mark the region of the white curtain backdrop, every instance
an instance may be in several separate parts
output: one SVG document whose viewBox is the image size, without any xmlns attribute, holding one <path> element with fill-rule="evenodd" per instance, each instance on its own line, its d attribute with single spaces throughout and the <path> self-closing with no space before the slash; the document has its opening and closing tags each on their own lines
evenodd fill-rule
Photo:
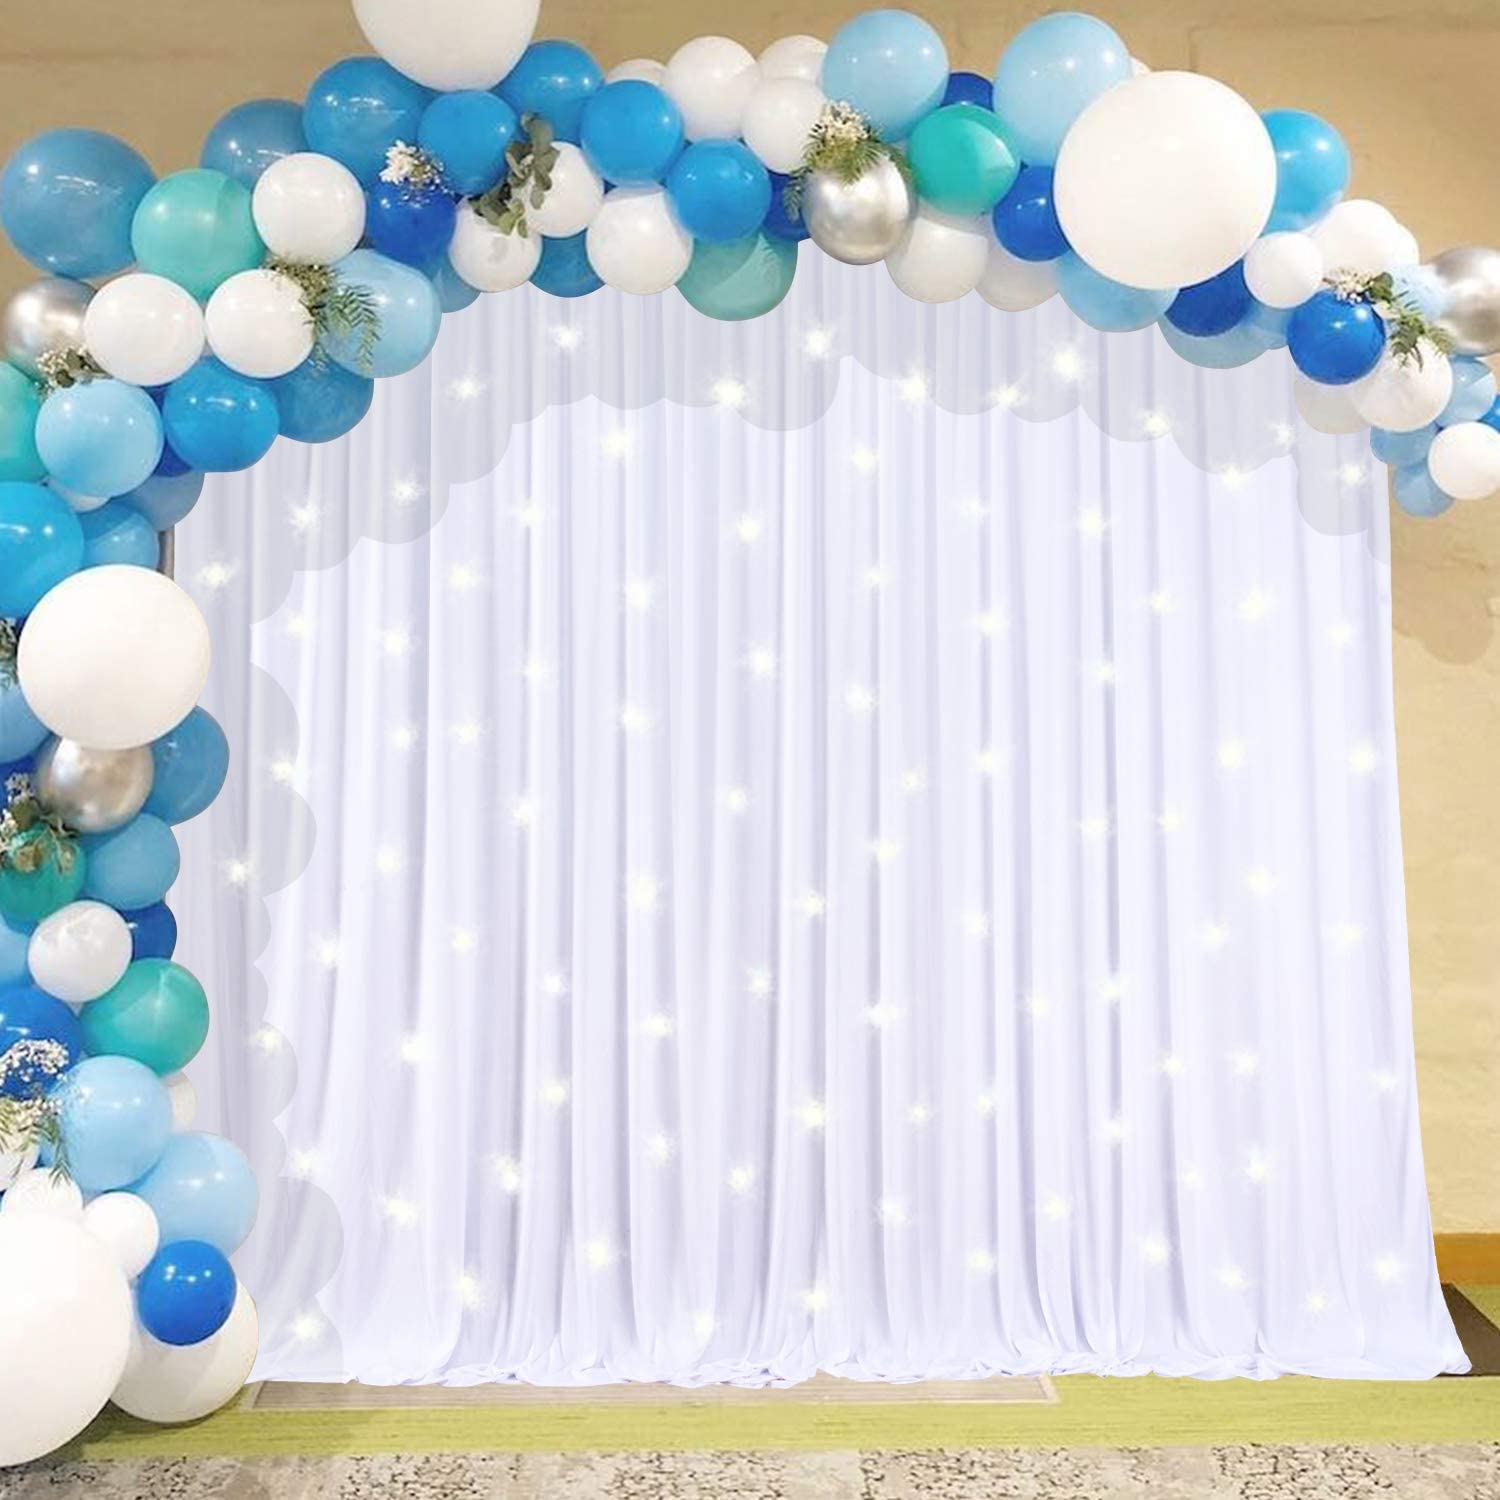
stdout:
<svg viewBox="0 0 1500 1500">
<path fill-rule="evenodd" d="M 528 290 L 451 319 L 431 367 L 382 389 L 373 418 L 350 440 L 317 451 L 283 444 L 252 475 L 216 482 L 179 534 L 179 574 L 208 609 L 219 647 L 211 699 L 238 752 L 229 795 L 190 831 L 178 903 L 185 959 L 208 982 L 219 1025 L 196 1071 L 206 1118 L 250 1149 L 263 1181 L 263 1220 L 238 1265 L 263 1307 L 262 1377 L 412 1382 L 797 1381 L 818 1370 L 891 1380 L 1015 1371 L 1417 1377 L 1465 1366 L 1437 1287 L 1417 1127 L 1393 731 L 1384 477 L 1363 444 L 1300 428 L 1282 355 L 1235 373 L 1190 370 L 1151 333 L 1102 340 L 1053 305 L 1024 316 L 907 303 L 884 278 L 809 258 L 790 303 L 754 326 L 710 326 L 674 298 L 560 303 Z"/>
</svg>

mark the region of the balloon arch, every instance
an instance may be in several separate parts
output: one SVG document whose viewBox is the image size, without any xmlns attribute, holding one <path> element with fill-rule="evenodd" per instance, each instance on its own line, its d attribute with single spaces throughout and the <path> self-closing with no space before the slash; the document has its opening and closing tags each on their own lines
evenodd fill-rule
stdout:
<svg viewBox="0 0 1500 1500">
<path fill-rule="evenodd" d="M 353 0 L 376 56 L 336 62 L 299 102 L 260 99 L 235 108 L 209 133 L 198 168 L 158 178 L 129 146 L 100 132 L 56 129 L 22 145 L 0 177 L 0 220 L 18 250 L 45 274 L 5 307 L 0 395 L 0 1139 L 0 1466 L 46 1453 L 81 1430 L 108 1400 L 147 1421 L 188 1421 L 218 1407 L 248 1378 L 257 1345 L 255 1308 L 227 1261 L 253 1223 L 257 1188 L 233 1144 L 192 1130 L 193 1091 L 180 1071 L 204 1043 L 209 1015 L 203 988 L 171 958 L 177 933 L 163 898 L 179 872 L 173 825 L 202 812 L 223 784 L 229 749 L 198 700 L 210 665 L 208 630 L 192 600 L 158 569 L 165 534 L 195 505 L 206 473 L 253 466 L 279 437 L 316 444 L 347 433 L 368 411 L 374 383 L 424 361 L 446 312 L 529 281 L 556 297 L 676 291 L 706 317 L 737 320 L 768 313 L 790 289 L 802 239 L 849 264 L 882 261 L 902 292 L 932 303 L 975 292 L 1000 311 L 1022 311 L 1058 294 L 1082 321 L 1107 332 L 1157 327 L 1184 360 L 1224 369 L 1285 345 L 1296 367 L 1297 410 L 1320 432 L 1372 432 L 1402 508 L 1425 517 L 1500 488 L 1500 403 L 1484 356 L 1500 349 L 1500 251 L 1466 247 L 1422 263 L 1414 237 L 1375 201 L 1348 198 L 1349 153 L 1331 125 L 1296 109 L 1260 114 L 1224 84 L 1186 72 L 1151 73 L 1105 22 L 1073 12 L 1042 17 L 1015 36 L 991 79 L 951 70 L 942 38 L 919 16 L 889 9 L 857 16 L 828 42 L 790 35 L 755 56 L 728 38 L 698 37 L 663 63 L 638 58 L 607 72 L 571 41 L 532 42 L 537 0 Z"/>
</svg>

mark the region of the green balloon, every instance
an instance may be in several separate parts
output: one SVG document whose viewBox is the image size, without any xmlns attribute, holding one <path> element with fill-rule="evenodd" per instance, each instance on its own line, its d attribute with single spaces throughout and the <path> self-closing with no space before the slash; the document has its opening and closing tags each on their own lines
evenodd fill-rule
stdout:
<svg viewBox="0 0 1500 1500">
<path fill-rule="evenodd" d="M 722 243 L 697 242 L 687 271 L 677 283 L 677 289 L 695 310 L 717 320 L 736 321 L 758 317 L 774 309 L 784 298 L 792 285 L 797 265 L 798 244 L 757 231 L 741 239 Z"/>
<path fill-rule="evenodd" d="M 209 1029 L 208 1003 L 202 986 L 188 970 L 168 960 L 148 957 L 131 963 L 115 986 L 98 999 L 84 1007 L 81 1017 L 85 1048 L 91 1054 L 106 1054 L 130 1057 L 163 1076 L 181 1068 L 198 1053 Z"/>
<path fill-rule="evenodd" d="M 251 192 L 222 172 L 206 169 L 192 169 L 170 175 L 157 182 L 141 200 L 132 223 L 131 239 L 139 269 L 161 275 L 181 285 L 199 300 L 206 300 L 227 277 L 260 265 L 266 251 L 253 222 Z"/>
<path fill-rule="evenodd" d="M 85 878 L 87 861 L 84 850 L 70 839 L 67 846 L 71 854 L 64 867 L 55 850 L 49 850 L 35 869 L 17 868 L 12 857 L 32 844 L 46 842 L 53 836 L 44 827 L 34 827 L 12 837 L 3 849 L 7 857 L 0 865 L 0 914 L 11 926 L 36 924 L 77 899 Z"/>
<path fill-rule="evenodd" d="M 36 421 L 42 402 L 42 396 L 36 385 L 20 370 L 9 364 L 0 364 L 0 481 L 35 481 L 45 477 L 46 470 L 39 457 L 34 436 Z"/>
<path fill-rule="evenodd" d="M 970 103 L 959 103 L 938 109 L 919 122 L 909 137 L 907 153 L 920 197 L 940 211 L 960 215 L 988 214 L 1011 187 L 1019 172 L 1019 158 L 1005 137 L 1002 123 L 995 112 Z"/>
</svg>

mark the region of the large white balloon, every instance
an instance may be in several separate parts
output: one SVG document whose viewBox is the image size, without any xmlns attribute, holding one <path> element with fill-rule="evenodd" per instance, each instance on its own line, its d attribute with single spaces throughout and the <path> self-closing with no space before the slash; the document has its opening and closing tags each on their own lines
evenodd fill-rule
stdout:
<svg viewBox="0 0 1500 1500">
<path fill-rule="evenodd" d="M 664 89 L 678 106 L 688 140 L 739 137 L 744 110 L 760 76 L 755 58 L 741 44 L 721 36 L 703 36 L 686 43 L 675 52 L 667 65 Z"/>
<path fill-rule="evenodd" d="M 81 1221 L 83 1213 L 82 1192 L 74 1181 L 48 1167 L 35 1166 L 19 1174 L 0 1200 L 0 1221 L 8 1216 L 17 1218 L 41 1215 L 76 1223 Z"/>
<path fill-rule="evenodd" d="M 1332 435 L 1346 435 L 1365 430 L 1368 425 L 1355 407 L 1352 388 L 1348 385 L 1327 385 L 1313 381 L 1298 371 L 1293 378 L 1293 399 L 1298 412 L 1313 430 Z"/>
<path fill-rule="evenodd" d="M 449 247 L 449 260 L 454 270 L 463 281 L 483 292 L 495 292 L 509 290 L 524 284 L 537 268 L 541 253 L 541 237 L 537 234 L 506 233 L 482 217 L 471 202 L 464 202 L 458 209 L 454 234 Z"/>
<path fill-rule="evenodd" d="M 112 1191 L 96 1196 L 84 1209 L 83 1226 L 111 1248 L 124 1275 L 129 1279 L 137 1277 L 156 1253 L 160 1238 L 159 1224 L 154 1211 L 144 1199 L 127 1191 Z"/>
<path fill-rule="evenodd" d="M 258 1320 L 254 1302 L 241 1284 L 227 1322 L 214 1334 L 199 1343 L 178 1347 L 159 1342 L 137 1326 L 133 1331 L 123 1372 L 112 1394 L 113 1403 L 131 1416 L 158 1424 L 195 1421 L 218 1409 L 244 1386 L 254 1363 L 258 1342 Z"/>
<path fill-rule="evenodd" d="M 0 1431 L 0 1469 L 46 1455 L 78 1434 L 104 1406 L 126 1365 L 135 1320 L 129 1287 L 108 1247 L 77 1224 L 44 1214 L 0 1214 Z"/>
<path fill-rule="evenodd" d="M 1428 467 L 1431 478 L 1440 490 L 1458 500 L 1481 500 L 1500 490 L 1500 432 L 1481 422 L 1463 422 L 1441 430 L 1428 452 Z"/>
<path fill-rule="evenodd" d="M 1309 235 L 1297 232 L 1275 232 L 1257 240 L 1246 254 L 1244 268 L 1246 283 L 1253 296 L 1266 305 L 1275 308 L 1292 308 L 1307 300 L 1321 287 L 1326 270 L 1322 250 L 1317 241 Z"/>
<path fill-rule="evenodd" d="M 33 981 L 44 991 L 70 1004 L 84 1004 L 99 998 L 122 977 L 132 958 L 132 940 L 129 926 L 115 909 L 96 900 L 73 901 L 38 923 L 29 940 L 28 963 Z"/>
<path fill-rule="evenodd" d="M 184 374 L 200 358 L 204 344 L 204 318 L 195 299 L 185 289 L 164 277 L 135 271 L 106 284 L 96 292 L 83 317 L 83 337 L 88 351 L 109 376 L 144 387 L 166 384 Z"/>
<path fill-rule="evenodd" d="M 762 80 L 777 79 L 796 79 L 815 84 L 819 83 L 828 44 L 815 37 L 798 34 L 781 38 L 771 44 L 759 55 L 758 64 Z"/>
<path fill-rule="evenodd" d="M 122 749 L 150 743 L 180 723 L 198 700 L 208 674 L 211 650 L 208 628 L 196 604 L 180 586 L 160 573 L 141 567 L 111 564 L 85 569 L 66 578 L 41 598 L 21 634 L 16 666 L 20 684 L 33 713 L 57 735 L 97 749 Z"/>
<path fill-rule="evenodd" d="M 1415 354 L 1401 360 L 1388 349 L 1372 373 L 1354 384 L 1352 395 L 1354 407 L 1369 425 L 1395 432 L 1411 432 L 1428 425 L 1442 413 L 1453 393 L 1452 363 L 1428 340 L 1422 339 Z"/>
<path fill-rule="evenodd" d="M 240 272 L 227 278 L 212 294 L 204 314 L 208 342 L 215 356 L 229 368 L 256 379 L 272 379 L 288 373 L 300 366 L 312 352 L 315 332 L 308 308 L 297 285 L 287 276 L 262 268 Z"/>
<path fill-rule="evenodd" d="M 1384 206 L 1372 200 L 1350 199 L 1339 203 L 1309 232 L 1321 249 L 1328 272 L 1351 271 L 1361 275 L 1373 275 L 1413 262 L 1408 258 L 1415 253 L 1415 240 Z"/>
<path fill-rule="evenodd" d="M 356 20 L 373 48 L 396 69 L 429 88 L 446 91 L 493 88 L 512 69 L 531 40 L 537 23 L 539 0 L 359 0 L 353 0 Z"/>
<path fill-rule="evenodd" d="M 278 159 L 260 176 L 253 191 L 252 212 L 258 232 L 272 254 L 299 264 L 332 264 L 352 252 L 360 242 L 365 226 L 366 200 L 358 179 L 342 163 L 318 153 L 300 152 Z"/>
<path fill-rule="evenodd" d="M 907 296 L 929 304 L 954 300 L 975 289 L 986 271 L 992 239 L 988 216 L 970 217 L 945 214 L 924 205 L 907 227 L 898 245 L 884 258 L 890 277 Z"/>
<path fill-rule="evenodd" d="M 1253 107 L 1227 86 L 1198 74 L 1168 71 L 1144 74 L 1110 87 L 1082 112 L 1064 138 L 1055 168 L 1054 198 L 1061 225 L 1074 250 L 1099 273 L 1133 287 L 1164 290 L 1202 282 L 1228 267 L 1252 246 L 1269 217 L 1276 190 L 1277 158 L 1266 128 Z"/>
<path fill-rule="evenodd" d="M 1039 305 L 1049 299 L 1057 291 L 1054 262 L 1028 261 L 1014 256 L 992 236 L 985 268 L 976 288 L 982 298 L 992 306 L 1004 311 L 1023 311 Z"/>
<path fill-rule="evenodd" d="M 772 171 L 790 174 L 802 165 L 809 133 L 817 122 L 827 101 L 818 85 L 799 78 L 785 77 L 767 79 L 763 77 L 750 96 L 742 119 L 742 134 L 746 145 Z"/>
<path fill-rule="evenodd" d="M 527 221 L 530 232 L 547 237 L 568 237 L 585 231 L 598 211 L 604 195 L 602 181 L 577 146 L 567 142 L 557 142 L 558 156 L 553 169 L 551 184 L 540 207 L 527 207 Z"/>
<path fill-rule="evenodd" d="M 672 214 L 665 190 L 653 186 L 621 187 L 609 194 L 588 231 L 586 242 L 587 256 L 596 274 L 610 287 L 640 295 L 654 295 L 676 284 L 690 265 L 694 243 Z"/>
</svg>

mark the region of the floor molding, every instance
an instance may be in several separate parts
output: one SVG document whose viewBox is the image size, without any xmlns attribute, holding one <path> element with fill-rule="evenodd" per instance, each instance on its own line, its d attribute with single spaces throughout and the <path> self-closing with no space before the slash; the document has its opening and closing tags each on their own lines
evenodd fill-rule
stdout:
<svg viewBox="0 0 1500 1500">
<path fill-rule="evenodd" d="M 1440 1280 L 1446 1283 L 1495 1285 L 1500 1284 L 1500 1233 L 1477 1232 L 1435 1233 L 1436 1257 Z"/>
</svg>

